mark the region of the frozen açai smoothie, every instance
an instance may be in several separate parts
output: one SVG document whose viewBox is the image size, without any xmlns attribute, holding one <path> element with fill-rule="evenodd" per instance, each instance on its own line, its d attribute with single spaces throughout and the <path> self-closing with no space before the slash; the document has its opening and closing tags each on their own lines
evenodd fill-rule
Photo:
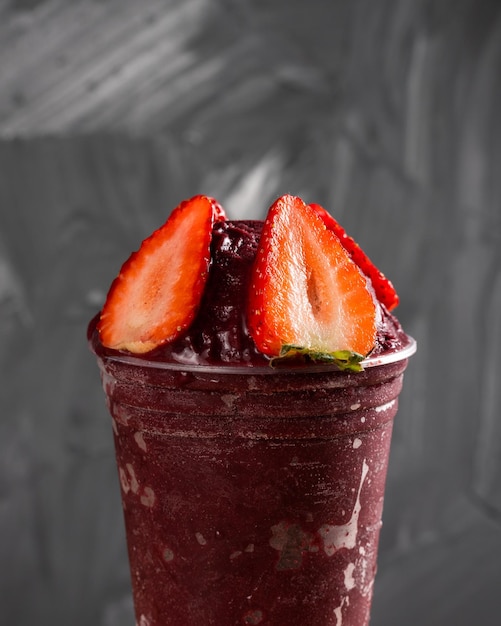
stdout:
<svg viewBox="0 0 501 626">
<path fill-rule="evenodd" d="M 89 327 L 89 340 L 98 360 L 112 420 L 123 503 L 137 625 L 143 626 L 260 624 L 265 625 L 360 626 L 368 625 L 391 432 L 407 360 L 415 346 L 389 311 L 399 302 L 392 286 L 333 219 L 318 205 L 306 205 L 298 198 L 286 195 L 275 202 L 264 221 L 228 221 L 221 207 L 209 198 L 198 196 L 180 205 L 162 228 L 155 232 L 125 264 L 110 290 L 105 306 Z"/>
</svg>

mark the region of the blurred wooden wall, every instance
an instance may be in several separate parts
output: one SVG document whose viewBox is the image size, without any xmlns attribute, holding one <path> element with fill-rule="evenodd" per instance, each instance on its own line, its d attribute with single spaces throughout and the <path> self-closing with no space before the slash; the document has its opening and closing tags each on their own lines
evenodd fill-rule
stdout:
<svg viewBox="0 0 501 626">
<path fill-rule="evenodd" d="M 496 0 L 355 0 L 347 1 L 153 0 L 0 0 L 0 563 L 0 622 L 20 626 L 128 626 L 132 623 L 128 571 L 110 429 L 96 366 L 85 345 L 85 325 L 102 303 L 107 288 L 123 260 L 181 199 L 202 192 L 217 196 L 233 218 L 260 217 L 275 197 L 288 191 L 327 205 L 393 281 L 403 301 L 397 312 L 407 331 L 418 339 L 419 350 L 409 366 L 394 437 L 374 606 L 373 626 L 498 625 L 501 575 L 501 428 L 498 356 L 501 346 L 501 4 Z"/>
</svg>

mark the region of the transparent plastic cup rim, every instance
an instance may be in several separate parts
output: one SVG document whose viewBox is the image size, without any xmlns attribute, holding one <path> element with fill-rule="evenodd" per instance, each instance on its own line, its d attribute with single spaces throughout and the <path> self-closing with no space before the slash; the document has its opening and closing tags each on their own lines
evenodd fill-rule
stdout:
<svg viewBox="0 0 501 626">
<path fill-rule="evenodd" d="M 239 365 L 232 364 L 224 365 L 212 365 L 179 361 L 162 362 L 126 355 L 108 355 L 99 357 L 103 360 L 112 361 L 128 365 L 134 365 L 139 367 L 173 371 L 194 372 L 209 374 L 269 375 L 275 375 L 296 373 L 331 372 L 340 372 L 339 368 L 333 364 L 323 363 L 291 366 L 283 365 L 277 367 L 267 366 L 255 366 L 243 364 Z M 407 336 L 409 341 L 401 349 L 366 358 L 360 364 L 364 369 L 387 365 L 407 359 L 415 353 L 417 346 L 414 338 Z"/>
</svg>

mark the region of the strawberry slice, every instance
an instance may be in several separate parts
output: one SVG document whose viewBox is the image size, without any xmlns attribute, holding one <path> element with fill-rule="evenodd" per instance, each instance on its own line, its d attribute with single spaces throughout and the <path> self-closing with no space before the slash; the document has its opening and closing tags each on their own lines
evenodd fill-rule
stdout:
<svg viewBox="0 0 501 626">
<path fill-rule="evenodd" d="M 356 241 L 348 235 L 342 226 L 321 206 L 317 204 L 308 205 L 321 217 L 327 228 L 333 232 L 338 238 L 343 246 L 365 275 L 370 279 L 378 299 L 390 311 L 397 307 L 399 303 L 399 298 L 392 283 L 374 264 L 365 253 Z"/>
<path fill-rule="evenodd" d="M 122 267 L 118 276 L 112 284 L 102 311 L 98 325 L 102 344 L 109 348 L 137 353 L 145 353 L 166 342 L 172 341 L 190 325 L 198 309 L 207 278 L 210 261 L 210 246 L 213 222 L 225 219 L 224 209 L 213 199 L 201 194 L 181 203 L 171 214 L 167 221 L 141 244 L 140 249 L 132 254 Z"/>
<path fill-rule="evenodd" d="M 258 349 L 268 356 L 277 357 L 304 355 L 313 360 L 333 360 L 340 366 L 359 370 L 357 363 L 373 349 L 376 337 L 376 304 L 365 277 L 335 236 L 324 224 L 316 212 L 297 197 L 285 194 L 271 206 L 264 224 L 258 251 L 251 271 L 248 310 L 248 323 L 249 331 Z"/>
</svg>

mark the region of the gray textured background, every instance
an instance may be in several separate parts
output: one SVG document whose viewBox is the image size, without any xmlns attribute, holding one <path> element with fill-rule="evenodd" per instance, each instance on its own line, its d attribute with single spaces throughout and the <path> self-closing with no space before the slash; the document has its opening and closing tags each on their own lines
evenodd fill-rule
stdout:
<svg viewBox="0 0 501 626">
<path fill-rule="evenodd" d="M 232 0 L 77 0 L 0 0 L 0 624 L 7 626 L 128 626 L 133 623 L 121 512 L 110 430 L 96 366 L 85 344 L 85 329 L 123 260 L 181 199 L 202 192 L 217 196 L 232 217 L 261 217 L 273 198 L 287 191 L 327 205 L 396 284 L 403 301 L 397 312 L 407 331 L 417 337 L 420 347 L 409 368 L 394 436 L 372 626 L 498 626 L 501 610 L 501 436 L 499 366 L 501 334 L 501 3 L 497 0 Z"/>
</svg>

